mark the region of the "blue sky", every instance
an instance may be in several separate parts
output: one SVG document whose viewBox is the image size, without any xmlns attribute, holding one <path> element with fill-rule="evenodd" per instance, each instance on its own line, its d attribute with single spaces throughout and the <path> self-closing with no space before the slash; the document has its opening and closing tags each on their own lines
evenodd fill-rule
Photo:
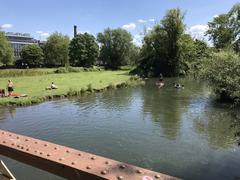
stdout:
<svg viewBox="0 0 240 180">
<path fill-rule="evenodd" d="M 130 31 L 133 35 L 136 42 L 142 38 L 140 34 L 143 30 L 143 27 L 150 28 L 163 17 L 167 9 L 174 8 L 179 8 L 186 12 L 185 22 L 188 28 L 188 30 L 192 32 L 194 36 L 201 36 L 202 31 L 206 29 L 207 22 L 212 20 L 213 16 L 229 11 L 232 6 L 239 1 L 235 0 L 164 0 L 93 0 L 37 0 L 1 0 L 0 11 L 0 25 L 2 31 L 23 32 L 31 33 L 34 37 L 44 39 L 51 33 L 57 31 L 72 36 L 73 34 L 73 27 L 74 23 L 78 26 L 78 30 L 82 32 L 86 31 L 92 33 L 94 35 L 108 27 L 113 28 L 122 27 Z"/>
</svg>

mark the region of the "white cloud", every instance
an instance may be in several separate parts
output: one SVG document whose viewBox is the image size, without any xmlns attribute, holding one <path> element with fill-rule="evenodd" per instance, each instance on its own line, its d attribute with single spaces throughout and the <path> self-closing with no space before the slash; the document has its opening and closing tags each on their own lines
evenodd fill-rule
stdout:
<svg viewBox="0 0 240 180">
<path fill-rule="evenodd" d="M 143 19 L 139 19 L 138 22 L 141 23 L 146 23 L 147 21 Z"/>
<path fill-rule="evenodd" d="M 122 28 L 126 30 L 134 30 L 136 27 L 135 23 L 129 23 L 122 26 Z"/>
<path fill-rule="evenodd" d="M 37 34 L 42 34 L 44 32 L 42 31 L 36 31 Z"/>
<path fill-rule="evenodd" d="M 142 46 L 143 35 L 139 34 L 135 34 L 134 36 L 133 34 L 133 42 L 135 45 L 140 47 L 141 46 Z"/>
<path fill-rule="evenodd" d="M 0 24 L 0 29 L 5 29 L 12 28 L 14 26 L 11 24 L 2 24 L 1 26 Z"/>
<path fill-rule="evenodd" d="M 189 28 L 187 31 L 192 37 L 200 40 L 205 40 L 207 39 L 205 35 L 205 33 L 208 29 L 208 26 L 207 25 L 203 25 L 199 24 L 200 25 L 195 25 Z"/>
<path fill-rule="evenodd" d="M 151 22 L 155 22 L 155 19 L 152 18 L 148 20 Z"/>
<path fill-rule="evenodd" d="M 40 35 L 44 36 L 49 36 L 49 33 L 45 32 Z"/>
</svg>

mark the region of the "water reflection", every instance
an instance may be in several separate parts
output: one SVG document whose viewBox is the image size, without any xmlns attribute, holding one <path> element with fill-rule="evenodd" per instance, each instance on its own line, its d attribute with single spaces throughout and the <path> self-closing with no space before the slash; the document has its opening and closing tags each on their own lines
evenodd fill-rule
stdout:
<svg viewBox="0 0 240 180">
<path fill-rule="evenodd" d="M 148 80 L 146 85 L 142 87 L 130 88 L 125 88 L 107 91 L 95 94 L 85 95 L 81 97 L 64 100 L 48 102 L 34 106 L 22 108 L 0 108 L 0 127 L 8 130 L 57 143 L 115 159 L 176 176 L 185 179 L 232 179 L 240 176 L 240 172 L 236 170 L 240 165 L 240 150 L 236 148 L 236 140 L 235 135 L 240 126 L 233 125 L 236 118 L 229 110 L 225 108 L 212 103 L 212 99 L 209 95 L 209 90 L 203 83 L 185 79 L 166 79 L 166 86 L 162 89 L 158 89 L 154 84 L 156 80 Z M 19 179 L 28 179 L 26 174 L 33 179 L 57 179 L 56 177 L 36 169 L 33 169 L 6 158 L 6 161 Z M 186 85 L 184 90 L 177 90 L 171 85 L 175 82 Z"/>
</svg>

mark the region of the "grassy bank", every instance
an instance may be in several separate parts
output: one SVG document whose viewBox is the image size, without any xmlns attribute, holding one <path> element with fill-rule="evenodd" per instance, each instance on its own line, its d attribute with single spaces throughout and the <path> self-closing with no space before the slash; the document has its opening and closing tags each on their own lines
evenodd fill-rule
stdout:
<svg viewBox="0 0 240 180">
<path fill-rule="evenodd" d="M 13 77 L 9 78 L 14 81 L 15 90 L 14 92 L 26 94 L 29 96 L 27 97 L 18 98 L 8 97 L 0 98 L 0 105 L 4 106 L 13 105 L 17 105 L 21 106 L 25 105 L 29 105 L 42 102 L 46 100 L 55 98 L 60 97 L 65 97 L 77 95 L 88 92 L 99 91 L 103 89 L 119 87 L 122 83 L 135 83 L 136 81 L 133 77 L 131 82 L 129 80 L 128 71 L 120 70 L 122 71 L 110 71 L 88 72 L 71 73 L 57 74 L 49 74 L 38 76 L 31 76 Z M 50 86 L 51 82 L 54 82 L 58 86 L 58 90 L 45 90 L 46 86 Z M 5 88 L 8 78 L 3 76 L 0 80 L 0 88 Z"/>
</svg>

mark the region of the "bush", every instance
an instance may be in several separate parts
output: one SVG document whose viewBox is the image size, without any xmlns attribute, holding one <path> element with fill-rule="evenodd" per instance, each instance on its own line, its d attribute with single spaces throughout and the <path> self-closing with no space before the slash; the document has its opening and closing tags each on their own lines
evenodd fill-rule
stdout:
<svg viewBox="0 0 240 180">
<path fill-rule="evenodd" d="M 240 95 L 240 56 L 231 51 L 223 51 L 218 53 L 213 54 L 213 56 L 207 60 L 206 60 L 201 73 L 202 77 L 212 86 L 214 91 L 218 96 L 221 100 L 232 100 L 236 102 L 239 101 Z"/>
</svg>

